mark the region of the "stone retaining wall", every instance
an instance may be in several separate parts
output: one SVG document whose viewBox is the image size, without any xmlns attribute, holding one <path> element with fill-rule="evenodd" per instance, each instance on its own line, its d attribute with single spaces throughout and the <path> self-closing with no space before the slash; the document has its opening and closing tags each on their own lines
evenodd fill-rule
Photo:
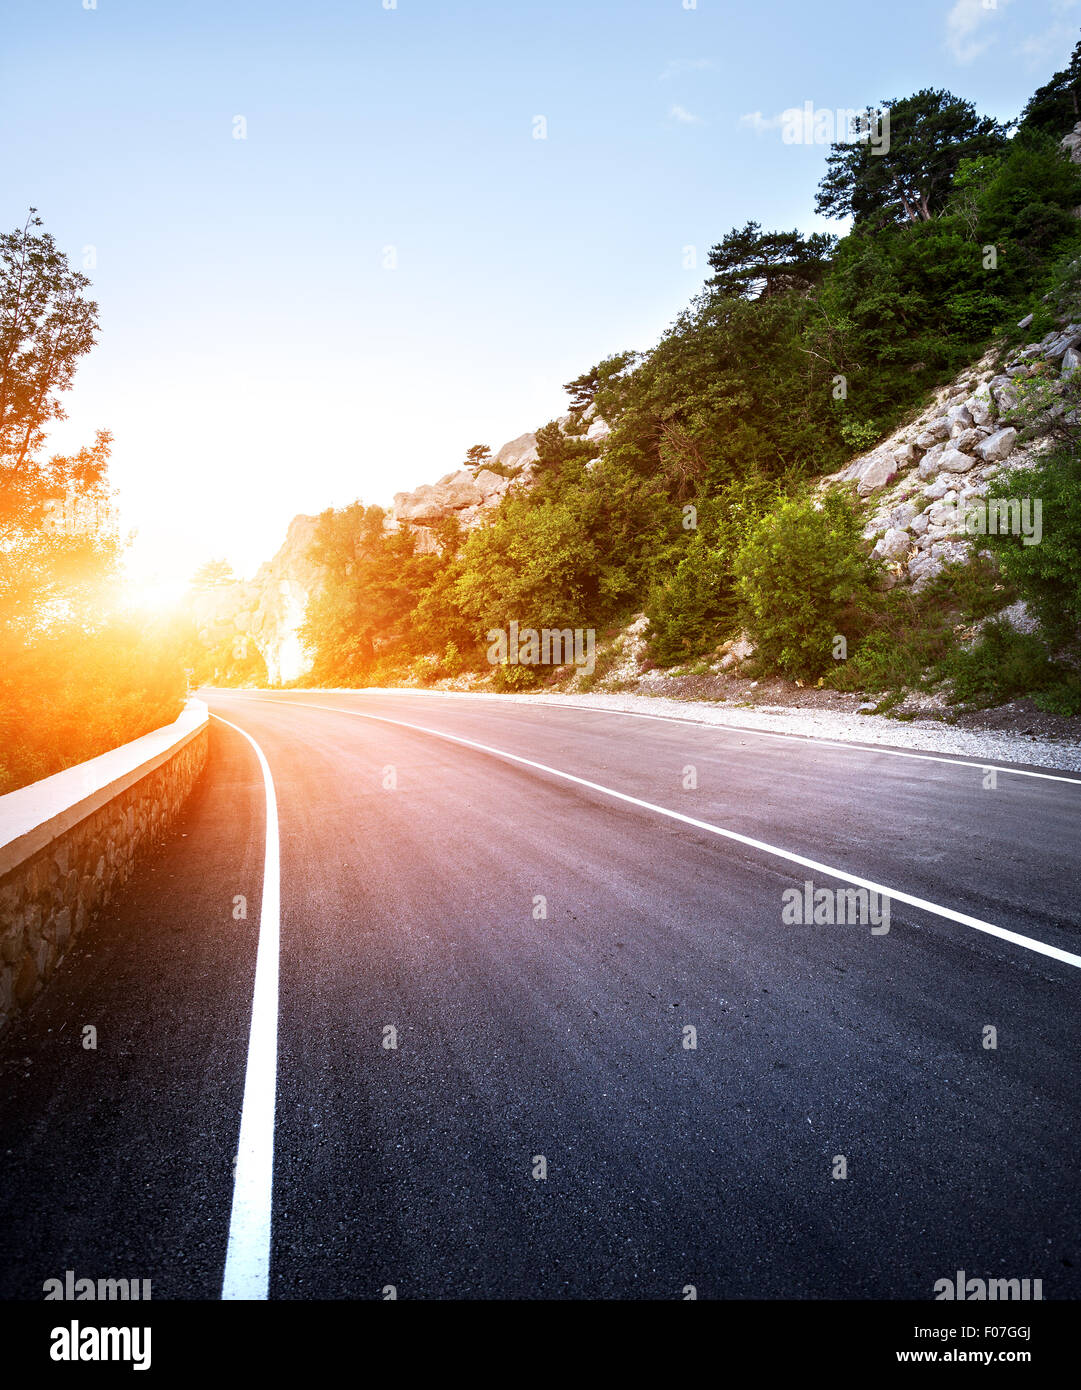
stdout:
<svg viewBox="0 0 1081 1390">
<path fill-rule="evenodd" d="M 176 819 L 207 761 L 209 727 L 205 706 L 191 700 L 176 723 L 72 769 L 0 798 L 0 1028 L 39 992 L 74 939 L 131 875 L 139 853 L 161 841 Z"/>
</svg>

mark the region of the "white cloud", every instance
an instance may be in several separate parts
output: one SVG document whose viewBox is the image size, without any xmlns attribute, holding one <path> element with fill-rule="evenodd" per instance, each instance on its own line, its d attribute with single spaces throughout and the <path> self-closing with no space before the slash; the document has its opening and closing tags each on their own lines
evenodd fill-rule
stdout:
<svg viewBox="0 0 1081 1390">
<path fill-rule="evenodd" d="M 680 75 L 686 72 L 716 69 L 716 63 L 710 59 L 696 59 L 694 60 L 670 60 L 660 75 L 658 80 L 665 81 Z"/>
<path fill-rule="evenodd" d="M 784 120 L 784 112 L 768 117 L 764 117 L 761 111 L 756 111 L 744 114 L 739 117 L 738 124 L 739 128 L 748 128 L 759 134 L 774 130 L 781 126 Z"/>
<path fill-rule="evenodd" d="M 1008 4 L 1010 0 L 995 0 L 990 5 L 983 0 L 956 0 L 946 19 L 946 46 L 957 63 L 968 64 L 987 50 L 996 40 L 996 36 L 986 32 L 986 25 Z"/>
<path fill-rule="evenodd" d="M 668 115 L 680 123 L 693 125 L 704 124 L 703 119 L 687 110 L 683 107 L 677 104 L 672 106 Z"/>
</svg>

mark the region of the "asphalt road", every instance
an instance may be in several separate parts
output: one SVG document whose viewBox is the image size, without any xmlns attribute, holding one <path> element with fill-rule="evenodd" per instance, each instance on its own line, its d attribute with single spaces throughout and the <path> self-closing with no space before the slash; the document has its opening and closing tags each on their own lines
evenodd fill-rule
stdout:
<svg viewBox="0 0 1081 1390">
<path fill-rule="evenodd" d="M 1080 781 L 1065 774 L 1028 776 L 935 759 L 559 706 L 403 692 L 208 693 L 211 708 L 255 739 L 272 773 L 280 832 L 280 978 L 277 990 L 269 1297 L 286 1299 L 445 1298 L 681 1298 L 690 1284 L 701 1298 L 929 1298 L 942 1277 L 1041 1278 L 1045 1299 L 1081 1297 L 1080 967 L 1036 947 L 1081 955 Z M 64 1276 L 152 1278 L 154 1299 L 221 1296 L 245 1086 L 264 877 L 265 785 L 255 750 L 235 727 L 213 720 L 210 766 L 175 833 L 84 937 L 24 1018 L 0 1037 L 0 1296 L 41 1300 L 43 1280 Z M 892 898 L 887 934 L 863 924 L 797 924 L 781 919 L 785 890 L 845 886 L 830 868 L 927 904 Z M 1001 938 L 935 908 L 1013 932 L 1031 944 Z M 97 1027 L 97 1050 L 82 1047 L 84 1025 Z"/>
</svg>

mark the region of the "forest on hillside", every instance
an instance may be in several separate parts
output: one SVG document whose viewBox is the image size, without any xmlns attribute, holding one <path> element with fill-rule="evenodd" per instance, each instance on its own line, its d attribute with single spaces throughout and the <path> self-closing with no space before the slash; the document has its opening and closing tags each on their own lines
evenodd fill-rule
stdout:
<svg viewBox="0 0 1081 1390">
<path fill-rule="evenodd" d="M 569 382 L 570 418 L 542 425 L 528 487 L 514 488 L 488 522 L 468 532 L 445 521 L 436 553 L 418 553 L 407 526 L 388 534 L 382 508 L 360 504 L 324 513 L 313 555 L 329 576 L 302 630 L 314 658 L 310 682 L 375 685 L 486 670 L 487 632 L 508 627 L 612 630 L 643 609 L 649 617 L 649 656 L 662 667 L 688 661 L 742 630 L 751 636 L 763 667 L 793 678 L 827 678 L 850 688 L 883 689 L 966 659 L 985 699 L 1030 690 L 1064 713 L 1081 707 L 1075 664 L 1081 615 L 1081 469 L 1071 441 L 1061 442 L 1052 466 L 1054 540 L 1035 563 L 1008 541 L 983 575 L 949 573 L 921 599 L 881 591 L 855 506 L 839 496 L 816 505 L 807 484 L 873 444 L 989 344 L 1019 342 L 1018 318 L 1031 312 L 1030 338 L 1081 310 L 1075 261 L 1081 252 L 1081 171 L 1059 143 L 1079 119 L 1081 43 L 1067 66 L 1036 91 L 1013 124 L 1001 125 L 949 91 L 925 89 L 867 110 L 864 131 L 889 110 L 888 150 L 859 136 L 830 147 L 815 210 L 851 224 L 843 238 L 765 230 L 752 218 L 720 239 L 709 254 L 711 276 L 653 349 L 616 351 Z M 1045 621 L 1045 641 L 1018 637 L 1000 680 L 993 660 L 952 652 L 948 617 L 984 616 L 1019 592 L 1037 604 Z M 496 688 L 522 689 L 559 678 L 541 666 L 503 666 L 495 672 Z M 831 671 L 829 638 L 839 630 L 851 634 L 850 662 Z M 598 414 L 612 427 L 601 454 L 585 430 Z M 481 465 L 488 451 L 477 445 L 466 464 Z"/>
</svg>

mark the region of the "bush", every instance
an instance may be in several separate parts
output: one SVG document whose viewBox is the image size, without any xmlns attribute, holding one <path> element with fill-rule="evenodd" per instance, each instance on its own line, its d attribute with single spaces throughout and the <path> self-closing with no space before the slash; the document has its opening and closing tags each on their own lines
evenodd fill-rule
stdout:
<svg viewBox="0 0 1081 1390">
<path fill-rule="evenodd" d="M 696 532 L 686 544 L 686 552 L 668 579 L 653 584 L 644 610 L 649 620 L 649 655 L 659 666 L 669 666 L 705 651 L 720 641 L 736 619 L 737 603 L 733 577 L 726 555 L 711 546 L 702 532 Z"/>
<path fill-rule="evenodd" d="M 1001 534 L 986 537 L 984 543 L 996 554 L 1004 576 L 1013 584 L 1039 622 L 1044 635 L 1053 646 L 1076 651 L 1081 649 L 1081 452 L 1068 442 L 1042 456 L 1034 467 L 1014 471 L 1002 487 L 994 490 L 995 497 L 1021 502 L 1026 499 L 1031 502 L 1030 522 L 1035 520 L 1035 501 L 1040 501 L 1042 535 L 1038 543 L 1026 545 L 1022 536 Z"/>
<path fill-rule="evenodd" d="M 1053 713 L 1071 715 L 1081 712 L 1081 675 L 1052 661 L 1043 642 L 1036 635 L 1020 633 L 1003 620 L 992 620 L 985 628 L 978 643 L 970 649 L 956 651 L 943 662 L 943 669 L 952 681 L 953 699 L 958 702 L 984 707 L 1031 695 L 1038 707 Z"/>
<path fill-rule="evenodd" d="M 0 665 L 0 795 L 99 755 L 173 721 L 181 711 L 187 691 L 183 669 L 165 634 L 148 631 L 134 623 L 116 622 L 92 634 L 76 628 L 58 630 L 27 645 L 5 637 Z"/>
<path fill-rule="evenodd" d="M 734 557 L 742 621 L 762 661 L 792 678 L 816 677 L 831 661 L 834 637 L 838 634 L 853 635 L 865 622 L 865 611 L 873 601 L 874 566 L 863 551 L 860 518 L 846 497 L 833 491 L 820 501 L 788 499 L 758 521 Z"/>
<path fill-rule="evenodd" d="M 409 666 L 409 678 L 424 686 L 432 685 L 441 675 L 439 658 L 432 655 L 422 655 L 415 658 Z"/>
<path fill-rule="evenodd" d="M 493 688 L 502 693 L 511 693 L 532 690 L 541 683 L 536 670 L 531 666 L 504 662 L 495 667 L 493 674 Z"/>
</svg>

